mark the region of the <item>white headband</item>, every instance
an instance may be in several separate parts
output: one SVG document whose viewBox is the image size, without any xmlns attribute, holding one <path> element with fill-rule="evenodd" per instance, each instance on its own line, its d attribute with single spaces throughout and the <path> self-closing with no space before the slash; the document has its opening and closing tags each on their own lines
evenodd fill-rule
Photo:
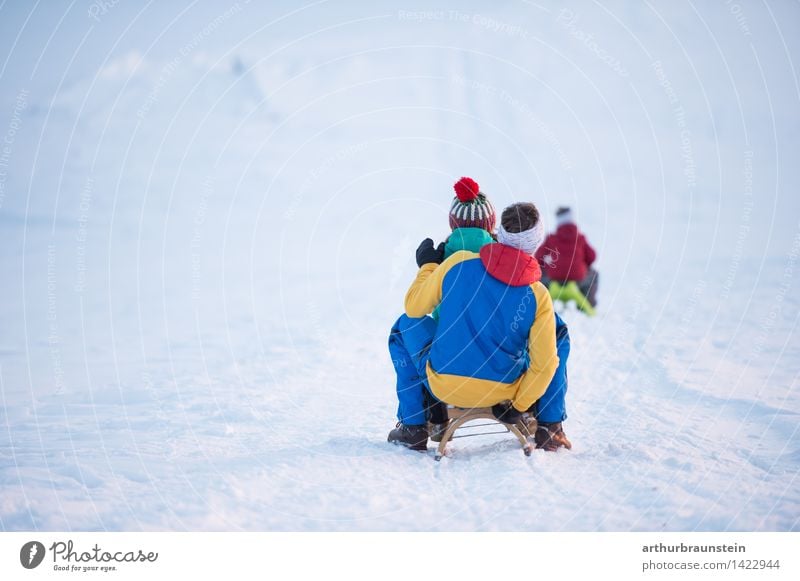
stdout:
<svg viewBox="0 0 800 581">
<path fill-rule="evenodd" d="M 556 218 L 557 225 L 560 226 L 567 223 L 573 223 L 573 218 L 571 210 L 567 210 L 557 215 Z"/>
<path fill-rule="evenodd" d="M 534 227 L 524 231 L 516 233 L 511 233 L 505 230 L 501 224 L 497 231 L 497 236 L 498 242 L 511 246 L 529 254 L 534 255 L 537 249 L 541 246 L 544 241 L 545 230 L 544 229 L 543 219 L 541 217 Z"/>
</svg>

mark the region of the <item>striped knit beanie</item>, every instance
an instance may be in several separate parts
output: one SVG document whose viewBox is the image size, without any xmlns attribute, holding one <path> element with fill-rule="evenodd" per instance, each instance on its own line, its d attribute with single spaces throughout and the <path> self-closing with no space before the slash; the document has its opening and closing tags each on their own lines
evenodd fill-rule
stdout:
<svg viewBox="0 0 800 581">
<path fill-rule="evenodd" d="M 451 205 L 449 216 L 449 222 L 451 229 L 463 227 L 475 227 L 484 229 L 490 233 L 494 232 L 496 221 L 495 209 L 484 193 L 480 192 L 478 183 L 468 177 L 463 177 L 455 183 L 454 188 L 456 194 Z"/>
</svg>

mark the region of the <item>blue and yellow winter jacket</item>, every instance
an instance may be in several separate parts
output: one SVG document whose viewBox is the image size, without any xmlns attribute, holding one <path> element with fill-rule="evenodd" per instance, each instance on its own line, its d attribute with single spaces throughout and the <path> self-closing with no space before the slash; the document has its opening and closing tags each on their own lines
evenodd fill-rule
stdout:
<svg viewBox="0 0 800 581">
<path fill-rule="evenodd" d="M 471 227 L 461 227 L 453 230 L 445 242 L 444 255 L 445 259 L 456 252 L 465 250 L 473 252 L 479 252 L 482 247 L 495 241 L 489 232 L 481 228 Z M 439 310 L 437 306 L 431 314 L 435 320 L 439 321 Z"/>
<path fill-rule="evenodd" d="M 479 253 L 458 251 L 440 264 L 426 264 L 421 267 L 405 298 L 405 311 L 409 317 L 423 317 L 439 304 L 439 324 L 432 344 L 427 370 L 428 383 L 434 395 L 443 401 L 461 407 L 485 407 L 509 399 L 517 410 L 525 411 L 544 394 L 558 366 L 554 310 L 547 288 L 539 281 L 541 271 L 535 258 L 512 247 L 496 243 L 484 246 Z"/>
</svg>

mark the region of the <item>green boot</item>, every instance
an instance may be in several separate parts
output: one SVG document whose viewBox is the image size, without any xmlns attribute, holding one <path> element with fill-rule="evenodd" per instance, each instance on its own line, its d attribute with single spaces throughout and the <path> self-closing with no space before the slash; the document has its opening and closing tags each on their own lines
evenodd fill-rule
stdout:
<svg viewBox="0 0 800 581">
<path fill-rule="evenodd" d="M 589 316 L 593 316 L 597 313 L 594 308 L 580 290 L 576 282 L 571 280 L 564 288 L 562 295 L 567 294 L 566 300 L 574 300 L 578 309 L 579 309 Z"/>
</svg>

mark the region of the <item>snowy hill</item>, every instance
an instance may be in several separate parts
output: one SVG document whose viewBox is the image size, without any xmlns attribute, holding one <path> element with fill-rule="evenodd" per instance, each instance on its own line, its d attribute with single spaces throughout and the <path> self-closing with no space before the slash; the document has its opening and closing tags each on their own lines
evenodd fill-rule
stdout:
<svg viewBox="0 0 800 581">
<path fill-rule="evenodd" d="M 520 1 L 489 8 L 480 3 L 442 2 L 421 12 L 391 3 L 234 3 L 198 2 L 187 7 L 75 4 L 46 9 L 19 4 L 0 7 L 0 140 L 0 227 L 4 301 L 0 302 L 0 529 L 17 530 L 799 530 L 800 526 L 800 341 L 797 334 L 800 279 L 800 168 L 794 159 L 800 143 L 799 6 L 795 1 L 752 5 L 671 3 L 659 5 L 629 1 L 562 9 Z M 444 239 L 454 179 L 473 176 L 498 208 L 519 200 L 534 201 L 549 218 L 558 205 L 569 204 L 600 255 L 600 316 L 591 319 L 566 311 L 573 339 L 567 429 L 574 451 L 524 458 L 510 438 L 458 439 L 441 463 L 385 443 L 394 421 L 394 376 L 385 341 L 416 269 L 412 256 L 421 238 Z"/>
</svg>

